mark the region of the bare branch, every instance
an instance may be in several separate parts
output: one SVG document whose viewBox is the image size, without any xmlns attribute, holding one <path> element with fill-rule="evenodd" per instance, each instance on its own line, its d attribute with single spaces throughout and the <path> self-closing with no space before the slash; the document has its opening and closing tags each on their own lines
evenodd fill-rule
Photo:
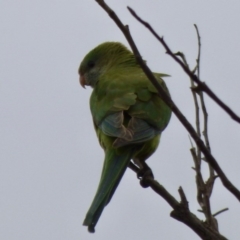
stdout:
<svg viewBox="0 0 240 240">
<path fill-rule="evenodd" d="M 208 134 L 208 115 L 206 107 L 204 100 L 203 92 L 199 92 L 200 99 L 201 105 L 202 110 L 204 119 L 204 124 L 203 137 L 204 135 L 205 144 L 209 151 L 211 152 L 210 144 Z M 201 47 L 201 40 L 198 28 L 196 24 L 194 24 L 194 28 L 195 27 L 198 39 L 198 56 L 196 62 L 197 60 L 197 73 L 198 79 L 200 76 L 200 65 Z M 216 178 L 214 174 L 214 171 L 210 165 L 209 164 L 209 169 L 210 175 L 209 182 L 215 183 L 214 182 L 214 181 Z M 209 192 L 211 196 L 212 188 Z M 213 188 L 213 183 L 211 187 Z"/>
<path fill-rule="evenodd" d="M 180 196 L 181 201 L 180 202 L 175 199 L 162 185 L 151 177 L 148 176 L 146 180 L 150 188 L 153 190 L 167 202 L 173 209 L 173 210 L 170 215 L 170 216 L 179 221 L 190 227 L 201 239 L 208 240 L 227 240 L 227 238 L 226 238 L 220 234 L 214 229 L 210 228 L 209 226 L 199 219 L 189 210 L 188 203 L 186 196 L 182 188 L 180 187 L 178 191 Z M 128 167 L 136 173 L 140 170 L 138 167 L 131 162 Z"/>
<path fill-rule="evenodd" d="M 194 24 L 195 29 L 196 29 L 198 40 L 198 55 L 196 60 L 197 64 L 196 63 L 197 75 L 199 79 L 200 77 L 200 65 L 201 49 L 201 39 L 198 28 L 196 24 Z"/>
<path fill-rule="evenodd" d="M 194 161 L 196 174 L 197 199 L 202 210 L 201 211 L 206 216 L 206 222 L 210 227 L 218 232 L 218 223 L 216 218 L 212 215 L 211 208 L 210 200 L 212 191 L 216 177 L 215 177 L 213 169 L 208 162 L 209 170 L 209 178 L 205 184 L 201 171 L 202 158 L 200 149 L 197 146 L 197 155 L 195 149 L 193 146 L 190 150 Z M 207 113 L 205 103 L 203 97 L 203 92 L 198 92 L 194 91 L 195 87 L 194 81 L 190 78 L 192 93 L 193 97 L 195 106 L 196 125 L 197 133 L 201 139 L 200 126 L 200 118 L 199 109 L 198 96 L 200 99 L 204 120 L 203 118 L 204 129 L 203 132 L 205 143 L 210 153 L 210 145 L 208 139 L 208 135 L 207 128 L 208 124 L 207 119 Z M 199 79 L 200 73 L 200 66 L 201 46 L 200 35 L 196 23 L 194 26 L 196 30 L 197 34 L 198 44 L 198 53 L 196 61 L 196 65 L 193 71 L 192 70 L 193 74 L 196 70 Z M 188 64 L 183 53 L 182 52 L 181 57 L 185 65 L 189 68 Z"/>
<path fill-rule="evenodd" d="M 160 37 L 147 22 L 142 20 L 135 12 L 135 11 L 128 7 L 128 9 L 133 16 L 147 28 L 149 29 L 151 33 L 155 36 L 164 47 L 166 51 L 166 53 L 170 55 L 182 68 L 186 73 L 194 82 L 198 84 L 198 87 L 199 91 L 203 91 L 211 98 L 223 109 L 230 115 L 232 119 L 239 123 L 240 123 L 240 117 L 231 110 L 222 100 L 217 97 L 215 93 L 203 82 L 194 74 L 191 71 L 183 62 L 176 57 L 164 40 L 163 37 Z"/>
</svg>

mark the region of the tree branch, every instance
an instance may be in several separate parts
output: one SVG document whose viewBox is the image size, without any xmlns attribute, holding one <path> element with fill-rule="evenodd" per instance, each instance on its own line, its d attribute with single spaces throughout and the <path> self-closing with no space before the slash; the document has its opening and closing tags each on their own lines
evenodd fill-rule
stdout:
<svg viewBox="0 0 240 240">
<path fill-rule="evenodd" d="M 190 150 L 193 158 L 195 167 L 194 168 L 196 175 L 197 199 L 200 206 L 202 210 L 201 211 L 205 216 L 206 220 L 205 222 L 212 228 L 218 231 L 218 223 L 216 218 L 212 215 L 211 208 L 210 200 L 212 191 L 216 177 L 213 169 L 208 162 L 209 170 L 209 179 L 205 182 L 201 172 L 201 167 L 203 159 L 199 147 L 197 147 L 197 154 L 194 146 Z M 191 88 L 195 107 L 196 128 L 198 136 L 201 138 L 200 125 L 199 102 L 198 104 L 199 98 L 200 100 L 202 110 L 203 118 L 203 125 L 204 131 L 203 129 L 204 140 L 207 148 L 210 153 L 210 144 L 208 138 L 208 131 L 207 112 L 203 96 L 203 92 L 194 90 L 196 86 L 192 79 L 190 79 L 191 84 Z M 197 25 L 194 24 L 197 33 L 198 47 L 198 53 L 196 61 L 196 65 L 192 72 L 197 72 L 198 79 L 200 75 L 200 67 L 201 45 L 200 36 Z M 189 68 L 187 61 L 183 53 L 174 54 L 180 56 L 185 65 Z"/>
<path fill-rule="evenodd" d="M 151 33 L 155 36 L 164 47 L 166 51 L 166 53 L 170 55 L 182 68 L 186 73 L 194 82 L 198 84 L 198 89 L 199 91 L 203 91 L 211 98 L 223 109 L 230 115 L 232 119 L 239 123 L 240 123 L 240 117 L 229 108 L 222 100 L 218 98 L 214 92 L 203 82 L 194 74 L 191 71 L 183 62 L 176 57 L 164 40 L 162 36 L 161 38 L 148 23 L 140 18 L 135 12 L 134 10 L 133 10 L 129 7 L 127 7 L 131 14 L 141 23 L 147 28 L 148 28 Z"/>
<path fill-rule="evenodd" d="M 181 201 L 180 202 L 175 199 L 162 185 L 151 177 L 148 176 L 144 181 L 146 181 L 149 186 L 154 191 L 166 201 L 173 209 L 173 210 L 170 215 L 173 218 L 183 223 L 192 229 L 201 239 L 206 240 L 227 240 L 227 238 L 226 238 L 220 234 L 215 230 L 209 227 L 209 226 L 199 219 L 189 210 L 188 203 L 187 199 L 184 192 L 182 188 L 180 187 L 178 191 L 180 196 Z M 138 167 L 131 162 L 128 167 L 136 173 L 140 170 Z"/>
</svg>

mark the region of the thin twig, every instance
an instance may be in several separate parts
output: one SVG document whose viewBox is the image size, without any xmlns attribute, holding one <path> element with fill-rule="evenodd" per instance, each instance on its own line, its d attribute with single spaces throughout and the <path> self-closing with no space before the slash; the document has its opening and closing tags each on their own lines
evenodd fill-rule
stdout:
<svg viewBox="0 0 240 240">
<path fill-rule="evenodd" d="M 201 207 L 202 208 L 204 204 L 202 193 L 202 191 L 204 183 L 201 173 L 201 165 L 199 164 L 199 160 L 196 153 L 195 148 L 191 148 L 190 151 L 191 152 L 195 167 L 194 168 L 194 169 L 196 173 L 196 177 L 197 193 L 197 198 L 198 202 Z"/>
<path fill-rule="evenodd" d="M 196 65 L 197 73 L 197 77 L 200 78 L 200 66 L 201 50 L 201 39 L 198 28 L 196 24 L 194 24 L 195 29 L 196 29 L 198 40 L 198 55 L 196 60 L 197 64 Z"/>
<path fill-rule="evenodd" d="M 197 198 L 198 202 L 204 213 L 206 218 L 209 219 L 209 212 L 206 208 L 206 203 L 205 205 L 206 200 L 204 198 L 205 187 L 203 178 L 201 173 L 201 169 L 202 157 L 201 152 L 198 146 L 197 147 L 197 155 L 195 148 L 192 147 L 190 150 L 191 153 L 194 161 L 196 173 Z M 195 106 L 195 114 L 196 130 L 199 137 L 200 139 L 201 137 L 200 124 L 200 116 L 199 105 L 196 91 L 194 91 L 195 87 L 196 87 L 194 82 L 190 77 L 191 88 L 194 102 Z M 200 39 L 200 35 L 198 35 L 198 53 L 196 61 L 196 65 L 193 71 L 191 72 L 197 72 L 198 77 L 199 77 L 200 71 L 200 54 L 201 48 Z M 189 68 L 189 66 L 185 58 L 184 54 L 182 54 L 184 57 L 184 61 L 185 65 Z"/>
<path fill-rule="evenodd" d="M 229 208 L 225 208 L 219 211 L 212 215 L 214 216 L 214 217 L 224 212 L 229 210 Z"/>
<path fill-rule="evenodd" d="M 193 158 L 195 164 L 196 174 L 197 198 L 199 203 L 206 218 L 206 223 L 212 228 L 218 231 L 218 224 L 217 220 L 212 216 L 210 200 L 211 195 L 214 183 L 213 178 L 214 180 L 214 172 L 212 167 L 208 164 L 210 172 L 210 176 L 205 184 L 201 171 L 202 158 L 200 150 L 198 146 L 197 151 L 197 156 L 194 156 L 195 151 L 191 150 Z M 210 153 L 210 145 L 208 139 L 208 133 L 207 128 L 208 124 L 207 119 L 207 113 L 205 103 L 203 97 L 203 92 L 198 92 L 194 91 L 195 85 L 192 79 L 190 79 L 191 83 L 193 97 L 197 114 L 196 115 L 196 128 L 200 138 L 201 137 L 200 133 L 200 123 L 198 98 L 199 96 L 203 115 L 203 122 L 204 128 L 203 132 L 205 143 Z M 197 73 L 198 79 L 200 76 L 200 68 L 201 46 L 201 40 L 198 28 L 196 24 L 193 24 L 196 30 L 198 43 L 198 52 L 196 61 L 196 65 L 194 69 Z M 187 68 L 190 66 L 186 64 Z"/>
<path fill-rule="evenodd" d="M 195 86 L 196 87 L 192 79 L 190 78 L 192 93 L 194 101 L 195 109 L 195 115 L 196 127 L 196 131 L 200 139 L 201 135 L 200 126 L 200 121 L 199 106 L 197 98 L 196 91 L 194 91 Z M 174 55 L 181 57 L 182 60 L 186 66 L 189 66 L 186 59 L 184 54 L 182 52 L 178 52 Z M 198 159 L 200 159 L 201 158 L 199 148 L 198 151 Z M 195 71 L 195 69 L 199 71 L 198 66 L 198 64 L 193 71 Z M 197 61 L 197 65 L 198 63 L 200 61 Z M 198 53 L 198 57 L 200 56 Z"/>
<path fill-rule="evenodd" d="M 203 114 L 203 125 L 204 123 L 203 129 L 203 133 L 205 144 L 210 153 L 211 152 L 210 143 L 208 135 L 208 115 L 205 103 L 204 98 L 203 92 L 199 92 L 200 101 Z M 214 173 L 214 170 L 210 164 L 208 162 L 209 172 L 210 176 L 206 183 L 207 192 L 206 192 L 209 198 L 210 199 L 213 187 L 216 177 Z M 196 30 L 198 41 L 198 56 L 196 61 L 197 63 L 197 73 L 198 79 L 200 76 L 200 65 L 201 47 L 201 39 L 198 28 L 196 24 L 194 24 L 194 26 Z"/>
</svg>

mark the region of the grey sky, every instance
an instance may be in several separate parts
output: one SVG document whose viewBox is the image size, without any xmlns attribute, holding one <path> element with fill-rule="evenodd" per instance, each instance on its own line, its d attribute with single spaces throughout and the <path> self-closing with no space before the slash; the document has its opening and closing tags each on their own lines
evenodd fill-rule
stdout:
<svg viewBox="0 0 240 240">
<path fill-rule="evenodd" d="M 100 43 L 106 41 L 119 41 L 126 44 L 123 35 L 108 16 L 94 0 L 68 1 L 10 1 L 2 0 L 0 7 L 0 143 L 0 239 L 13 240 L 47 240 L 136 239 L 142 240 L 149 239 L 199 239 L 188 227 L 168 216 L 171 210 L 165 201 L 148 189 L 141 189 L 134 173 L 128 169 L 111 202 L 105 209 L 99 221 L 94 235 L 88 233 L 82 222 L 94 196 L 100 176 L 103 160 L 103 154 L 94 132 L 88 103 L 91 89 L 84 90 L 79 86 L 77 71 L 78 65 L 87 52 Z M 197 53 L 197 44 L 194 23 L 198 25 L 202 39 L 201 77 L 227 104 L 240 114 L 239 75 L 240 54 L 239 1 L 196 1 L 184 0 L 180 1 L 166 0 L 159 1 L 109 0 L 109 5 L 114 8 L 124 23 L 128 24 L 142 55 L 152 70 L 170 74 L 172 77 L 166 79 L 172 97 L 189 120 L 194 123 L 194 108 L 189 87 L 189 81 L 178 65 L 166 55 L 162 47 L 147 30 L 132 18 L 126 8 L 127 4 L 132 7 L 162 35 L 174 51 L 183 51 L 192 67 L 194 66 Z M 178 199 L 177 189 L 181 185 L 186 193 L 192 211 L 201 217 L 197 211 L 196 194 L 192 159 L 189 151 L 190 145 L 188 134 L 174 115 L 169 126 L 163 135 L 159 149 L 148 161 L 154 172 L 156 178 Z M 213 154 L 232 182 L 240 188 L 240 161 L 240 125 L 234 122 L 214 103 L 205 96 L 209 114 L 209 132 Z M 231 210 L 218 216 L 221 233 L 232 240 L 239 239 L 240 206 L 237 200 L 217 180 L 212 199 L 213 213 L 228 206 Z"/>
</svg>

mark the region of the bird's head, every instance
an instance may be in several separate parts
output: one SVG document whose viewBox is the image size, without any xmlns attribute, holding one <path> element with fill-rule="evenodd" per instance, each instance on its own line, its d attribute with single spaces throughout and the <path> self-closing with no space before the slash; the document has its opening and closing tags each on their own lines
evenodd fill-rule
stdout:
<svg viewBox="0 0 240 240">
<path fill-rule="evenodd" d="M 132 52 L 128 50 L 125 46 L 118 42 L 106 42 L 99 45 L 87 54 L 82 61 L 78 70 L 80 77 L 80 83 L 82 87 L 89 86 L 94 87 L 99 80 L 100 76 L 110 69 L 114 67 L 119 67 L 124 66 L 124 64 L 132 65 L 136 65 L 136 61 Z"/>
<path fill-rule="evenodd" d="M 78 71 L 80 78 L 79 80 L 82 87 L 85 88 L 86 85 L 94 87 L 94 86 L 98 80 L 100 72 L 103 67 L 103 64 L 101 60 L 101 56 L 99 52 L 96 48 L 95 48 L 87 54 L 84 58 L 81 63 Z"/>
</svg>

